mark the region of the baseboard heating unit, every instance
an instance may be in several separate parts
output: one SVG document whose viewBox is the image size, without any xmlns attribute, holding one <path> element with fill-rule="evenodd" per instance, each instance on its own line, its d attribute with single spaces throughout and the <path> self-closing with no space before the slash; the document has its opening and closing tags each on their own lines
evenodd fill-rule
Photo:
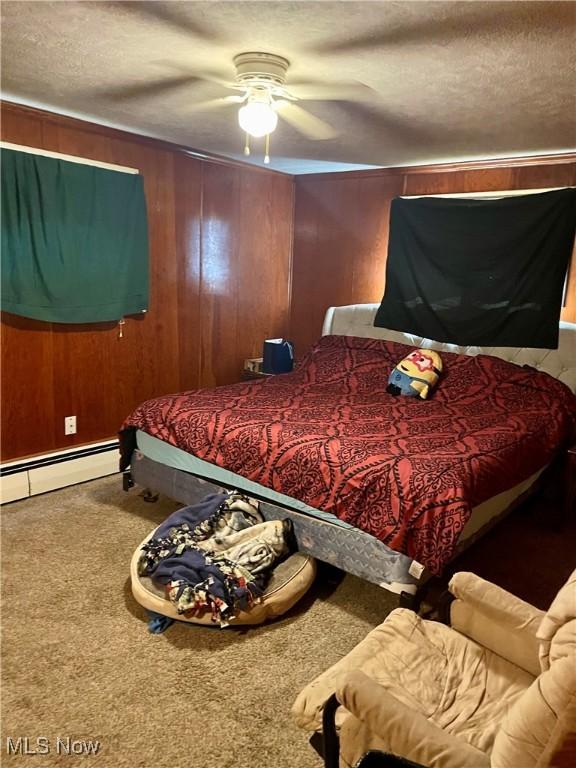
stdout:
<svg viewBox="0 0 576 768">
<path fill-rule="evenodd" d="M 119 460 L 118 441 L 113 439 L 62 450 L 0 464 L 0 500 L 2 504 L 115 473 L 119 471 Z"/>
</svg>

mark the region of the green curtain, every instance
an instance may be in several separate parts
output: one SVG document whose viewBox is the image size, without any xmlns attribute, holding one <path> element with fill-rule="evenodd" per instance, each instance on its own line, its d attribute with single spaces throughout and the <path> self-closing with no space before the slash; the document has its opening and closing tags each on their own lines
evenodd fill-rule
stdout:
<svg viewBox="0 0 576 768">
<path fill-rule="evenodd" d="M 126 315 L 143 312 L 148 306 L 148 238 L 146 210 L 142 176 L 13 150 L 2 150 L 1 181 L 1 297 L 3 310 L 39 320 L 60 323 L 87 323 L 117 320 Z"/>
</svg>

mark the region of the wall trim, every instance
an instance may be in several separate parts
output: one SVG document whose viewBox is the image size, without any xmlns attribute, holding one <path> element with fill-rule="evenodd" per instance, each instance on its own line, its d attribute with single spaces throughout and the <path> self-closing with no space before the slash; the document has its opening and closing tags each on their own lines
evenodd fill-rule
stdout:
<svg viewBox="0 0 576 768">
<path fill-rule="evenodd" d="M 570 151 L 559 153 L 478 160 L 463 161 L 422 165 L 387 167 L 365 170 L 343 171 L 329 173 L 307 174 L 300 174 L 295 176 L 296 183 L 323 180 L 362 178 L 385 176 L 402 176 L 486 170 L 502 168 L 518 168 L 543 165 L 562 165 L 576 163 L 576 152 Z"/>
</svg>

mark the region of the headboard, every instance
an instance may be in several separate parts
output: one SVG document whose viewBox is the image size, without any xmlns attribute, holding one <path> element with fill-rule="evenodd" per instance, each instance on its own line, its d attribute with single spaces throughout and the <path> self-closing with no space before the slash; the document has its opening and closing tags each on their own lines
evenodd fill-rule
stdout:
<svg viewBox="0 0 576 768">
<path fill-rule="evenodd" d="M 345 335 L 388 340 L 418 347 L 469 355 L 484 354 L 492 355 L 520 365 L 528 365 L 548 373 L 563 382 L 576 393 L 576 324 L 560 321 L 559 346 L 557 350 L 529 348 L 461 346 L 439 342 L 412 334 L 374 327 L 373 322 L 379 304 L 356 304 L 347 306 L 331 307 L 327 310 L 321 335 Z"/>
</svg>

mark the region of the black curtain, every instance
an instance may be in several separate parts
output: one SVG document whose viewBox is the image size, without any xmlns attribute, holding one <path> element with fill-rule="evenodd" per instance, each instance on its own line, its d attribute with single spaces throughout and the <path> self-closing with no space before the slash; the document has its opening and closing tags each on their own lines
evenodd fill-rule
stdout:
<svg viewBox="0 0 576 768">
<path fill-rule="evenodd" d="M 440 341 L 466 345 L 556 348 L 564 282 L 573 247 L 576 224 L 576 189 L 562 190 L 491 200 L 428 198 L 392 200 L 385 293 L 373 325 L 416 334 Z"/>
</svg>

